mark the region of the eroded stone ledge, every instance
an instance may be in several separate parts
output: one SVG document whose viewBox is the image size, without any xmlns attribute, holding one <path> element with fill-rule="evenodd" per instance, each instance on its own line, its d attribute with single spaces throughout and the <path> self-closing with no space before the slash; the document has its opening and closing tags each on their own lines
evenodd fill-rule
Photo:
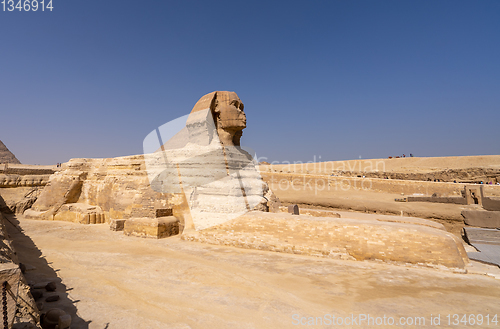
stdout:
<svg viewBox="0 0 500 329">
<path fill-rule="evenodd" d="M 279 213 L 250 212 L 244 215 L 220 225 L 200 231 L 187 232 L 183 234 L 182 239 L 190 241 L 195 241 L 218 245 L 224 245 L 252 249 L 274 251 L 339 259 L 362 260 L 375 260 L 422 265 L 435 267 L 440 266 L 463 269 L 469 261 L 462 244 L 457 237 L 450 233 L 438 228 L 422 225 L 424 220 L 412 224 L 382 221 L 341 218 L 325 218 Z"/>
</svg>

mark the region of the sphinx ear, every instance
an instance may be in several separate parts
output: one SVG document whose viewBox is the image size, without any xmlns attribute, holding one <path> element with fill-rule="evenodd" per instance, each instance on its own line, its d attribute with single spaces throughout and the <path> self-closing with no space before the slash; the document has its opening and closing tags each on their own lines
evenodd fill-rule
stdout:
<svg viewBox="0 0 500 329">
<path fill-rule="evenodd" d="M 220 109 L 218 107 L 218 101 L 216 98 L 213 103 L 213 111 L 216 113 L 220 113 Z"/>
</svg>

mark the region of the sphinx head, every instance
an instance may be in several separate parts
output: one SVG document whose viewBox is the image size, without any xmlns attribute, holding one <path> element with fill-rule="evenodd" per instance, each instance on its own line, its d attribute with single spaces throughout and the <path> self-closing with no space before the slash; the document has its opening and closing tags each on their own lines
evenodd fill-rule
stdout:
<svg viewBox="0 0 500 329">
<path fill-rule="evenodd" d="M 202 97 L 196 104 L 191 112 L 191 114 L 207 109 L 210 109 L 219 139 L 224 146 L 240 146 L 240 140 L 242 135 L 242 131 L 246 126 L 246 116 L 243 110 L 244 106 L 236 93 L 227 91 L 216 91 Z"/>
</svg>

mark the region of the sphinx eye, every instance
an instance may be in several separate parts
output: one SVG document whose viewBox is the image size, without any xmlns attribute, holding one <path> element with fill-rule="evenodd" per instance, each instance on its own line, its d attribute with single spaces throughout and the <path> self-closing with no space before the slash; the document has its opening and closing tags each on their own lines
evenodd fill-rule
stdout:
<svg viewBox="0 0 500 329">
<path fill-rule="evenodd" d="M 240 103 L 239 108 L 242 112 L 244 107 L 243 103 Z"/>
</svg>

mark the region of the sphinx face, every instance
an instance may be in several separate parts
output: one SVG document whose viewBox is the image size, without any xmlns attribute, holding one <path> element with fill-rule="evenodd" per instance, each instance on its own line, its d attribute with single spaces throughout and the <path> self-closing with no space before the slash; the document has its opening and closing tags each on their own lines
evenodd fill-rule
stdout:
<svg viewBox="0 0 500 329">
<path fill-rule="evenodd" d="M 228 99 L 218 103 L 216 110 L 219 114 L 218 123 L 218 127 L 227 130 L 238 131 L 246 128 L 246 116 L 243 110 L 243 104 L 240 99 L 236 96 L 232 96 Z"/>
</svg>

